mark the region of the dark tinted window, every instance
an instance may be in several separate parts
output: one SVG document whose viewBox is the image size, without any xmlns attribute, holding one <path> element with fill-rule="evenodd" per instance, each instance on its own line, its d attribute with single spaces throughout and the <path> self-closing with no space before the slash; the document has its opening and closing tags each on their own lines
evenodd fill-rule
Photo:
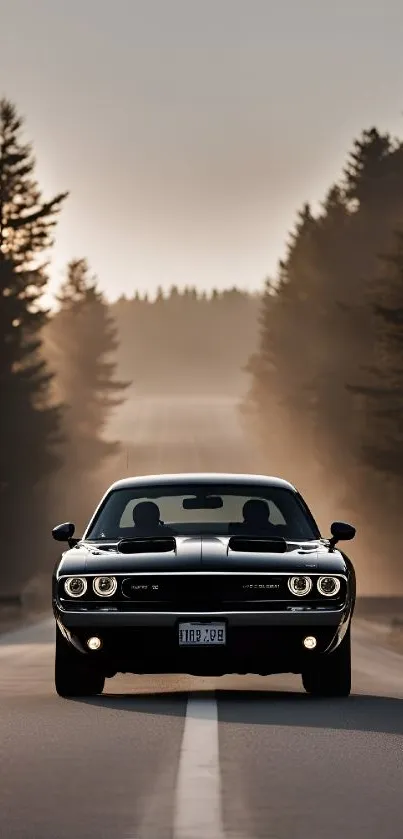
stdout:
<svg viewBox="0 0 403 839">
<path fill-rule="evenodd" d="M 192 535 L 205 534 L 228 535 L 236 534 L 281 536 L 287 539 L 304 540 L 317 539 L 319 534 L 308 511 L 295 493 L 285 488 L 231 484 L 168 484 L 153 486 L 116 489 L 108 496 L 87 534 L 89 539 L 117 539 L 139 535 Z"/>
</svg>

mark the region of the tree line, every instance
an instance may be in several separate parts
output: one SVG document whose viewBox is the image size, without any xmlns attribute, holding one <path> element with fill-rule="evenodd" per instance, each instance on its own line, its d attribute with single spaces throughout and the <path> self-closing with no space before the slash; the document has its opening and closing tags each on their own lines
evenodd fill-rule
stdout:
<svg viewBox="0 0 403 839">
<path fill-rule="evenodd" d="M 259 347 L 249 360 L 250 389 L 243 409 L 265 452 L 265 463 L 285 474 L 309 492 L 326 516 L 331 508 L 347 514 L 357 522 L 365 539 L 365 563 L 381 588 L 388 576 L 396 583 L 402 578 L 398 541 L 400 529 L 403 480 L 403 142 L 372 127 L 355 140 L 339 180 L 329 188 L 319 212 L 314 213 L 308 203 L 301 208 L 276 277 L 267 280 L 259 318 Z"/>
<path fill-rule="evenodd" d="M 77 509 L 78 486 L 80 499 L 91 493 L 91 481 L 102 459 L 116 449 L 116 444 L 103 440 L 102 433 L 111 409 L 121 402 L 127 383 L 116 378 L 116 363 L 113 357 L 117 345 L 116 328 L 109 310 L 85 259 L 72 260 L 66 269 L 66 277 L 59 292 L 57 312 L 51 317 L 41 303 L 49 278 L 49 258 L 57 219 L 68 196 L 67 191 L 45 200 L 35 177 L 35 162 L 31 145 L 22 140 L 23 122 L 12 103 L 3 98 L 0 102 L 0 346 L 0 524 L 3 580 L 1 596 L 22 591 L 26 583 L 41 569 L 48 567 L 51 555 L 50 532 L 53 514 L 62 510 Z"/>
</svg>

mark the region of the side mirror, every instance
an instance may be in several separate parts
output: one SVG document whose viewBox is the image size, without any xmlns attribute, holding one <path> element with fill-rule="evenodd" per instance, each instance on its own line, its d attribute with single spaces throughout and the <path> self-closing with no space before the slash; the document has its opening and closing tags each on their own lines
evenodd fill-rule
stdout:
<svg viewBox="0 0 403 839">
<path fill-rule="evenodd" d="M 53 538 L 57 541 L 62 542 L 68 542 L 71 548 L 73 546 L 71 543 L 73 535 L 75 531 L 75 526 L 72 522 L 67 522 L 57 526 L 53 528 L 52 533 Z M 72 543 L 75 544 L 76 540 Z"/>
<path fill-rule="evenodd" d="M 356 528 L 349 524 L 344 522 L 336 521 L 331 524 L 331 531 L 332 537 L 329 541 L 329 549 L 333 550 L 335 546 L 338 541 L 346 541 L 351 540 L 355 537 L 356 533 Z"/>
</svg>

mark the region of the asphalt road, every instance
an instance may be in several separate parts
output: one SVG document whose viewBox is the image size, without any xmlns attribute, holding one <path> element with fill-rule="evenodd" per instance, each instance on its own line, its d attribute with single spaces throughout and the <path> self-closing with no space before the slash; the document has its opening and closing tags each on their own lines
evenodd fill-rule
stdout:
<svg viewBox="0 0 403 839">
<path fill-rule="evenodd" d="M 403 779 L 403 657 L 381 648 L 376 637 L 357 623 L 354 640 L 354 694 L 347 700 L 313 700 L 302 692 L 299 677 L 224 677 L 220 679 L 198 679 L 182 676 L 138 677 L 121 675 L 107 681 L 105 695 L 91 700 L 62 700 L 53 693 L 53 624 L 50 619 L 35 627 L 6 635 L 0 641 L 0 836 L 9 839 L 183 839 L 338 839 L 342 836 L 358 839 L 402 839 L 401 794 Z"/>
<path fill-rule="evenodd" d="M 303 693 L 299 677 L 226 677 L 219 679 L 197 679 L 180 675 L 153 677 L 118 676 L 107 682 L 104 696 L 86 700 L 62 700 L 55 695 L 53 685 L 54 628 L 51 620 L 0 637 L 0 839 L 228 839 L 380 839 L 402 839 L 401 798 L 403 782 L 403 657 L 384 648 L 381 637 L 370 627 L 356 622 L 353 640 L 353 695 L 347 700 L 314 700 Z M 155 420 L 155 409 L 145 409 L 145 423 L 153 416 L 154 428 L 137 431 L 150 446 L 149 472 L 167 469 L 176 449 L 178 468 L 256 469 L 255 455 L 248 450 L 230 404 L 217 408 L 193 405 L 187 424 L 182 417 L 173 428 L 174 407 L 161 405 L 160 421 Z M 184 459 L 180 435 L 187 430 Z M 213 467 L 212 462 L 220 453 L 221 461 Z M 155 434 L 154 450 L 149 439 Z"/>
</svg>

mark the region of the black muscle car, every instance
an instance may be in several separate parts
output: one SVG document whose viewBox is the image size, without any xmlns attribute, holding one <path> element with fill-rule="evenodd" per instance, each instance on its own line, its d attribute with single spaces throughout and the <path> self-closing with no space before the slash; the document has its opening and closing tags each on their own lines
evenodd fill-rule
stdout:
<svg viewBox="0 0 403 839">
<path fill-rule="evenodd" d="M 355 575 L 352 563 L 335 543 L 355 537 L 355 527 L 339 521 L 331 524 L 331 538 L 323 538 L 311 513 L 297 489 L 282 479 L 255 475 L 202 473 L 138 477 L 117 481 L 106 492 L 81 539 L 74 538 L 74 524 L 66 523 L 53 528 L 53 538 L 69 545 L 53 570 L 53 608 L 56 621 L 55 683 L 58 694 L 65 697 L 101 694 L 106 678 L 119 673 L 184 673 L 198 675 L 300 673 L 306 691 L 313 695 L 348 696 L 351 684 L 350 628 L 355 602 Z"/>
</svg>

